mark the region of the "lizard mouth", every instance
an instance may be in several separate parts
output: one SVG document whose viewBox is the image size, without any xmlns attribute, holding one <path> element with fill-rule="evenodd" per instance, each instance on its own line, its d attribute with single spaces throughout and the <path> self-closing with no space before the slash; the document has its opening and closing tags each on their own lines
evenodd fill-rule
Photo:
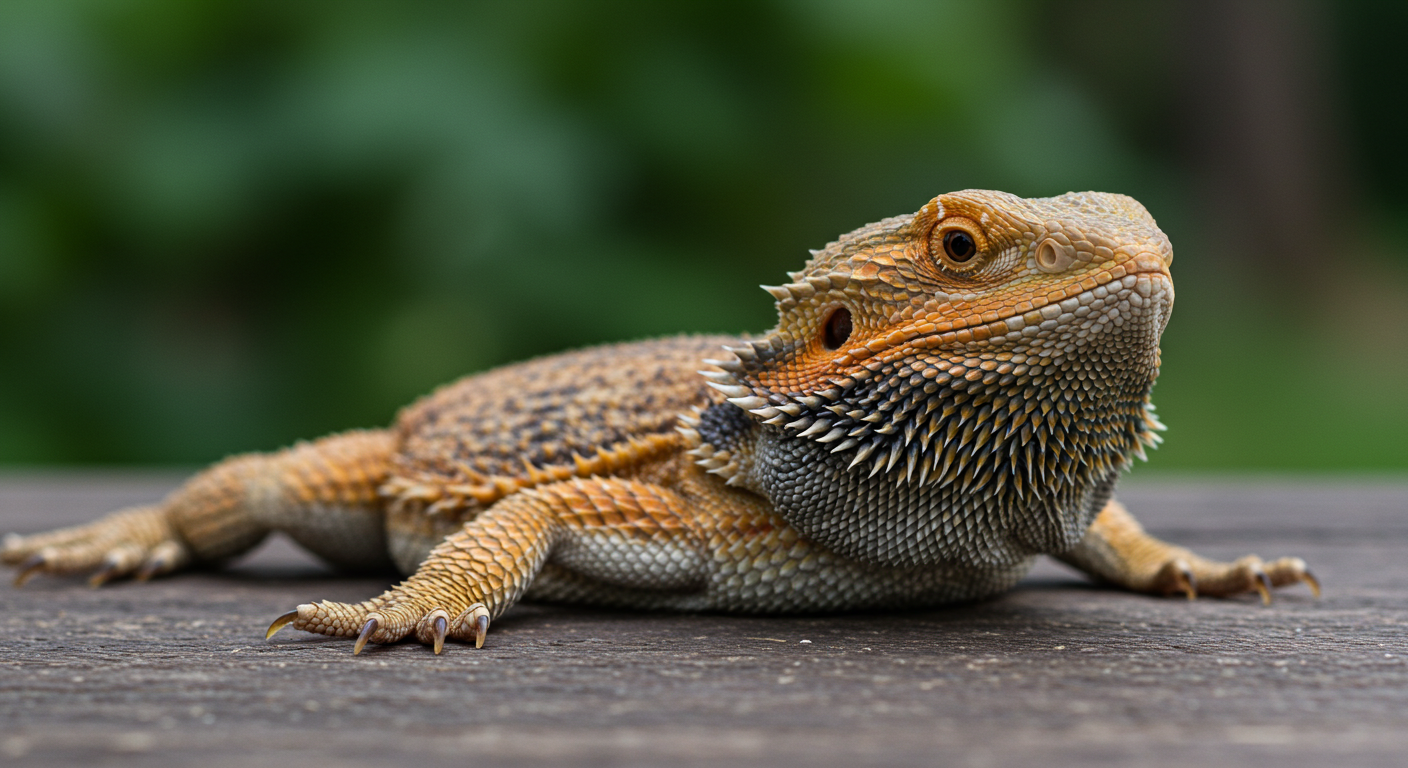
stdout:
<svg viewBox="0 0 1408 768">
<path fill-rule="evenodd" d="M 1064 290 L 1035 299 L 1029 311 L 984 320 L 977 312 L 935 322 L 922 322 L 834 353 L 826 363 L 800 375 L 770 376 L 764 359 L 775 361 L 786 348 L 769 337 L 727 348 L 737 359 L 705 361 L 724 370 L 701 373 L 734 404 L 767 422 L 776 416 L 775 407 L 791 402 L 804 404 L 806 410 L 828 407 L 856 384 L 872 379 L 882 369 L 913 355 L 953 357 L 953 365 L 943 366 L 954 377 L 973 381 L 1013 373 L 1019 377 L 1030 366 L 1023 360 L 1067 356 L 1044 344 L 1041 349 L 1029 349 L 1037 339 L 1054 333 L 1061 348 L 1107 332 L 1111 328 L 1148 327 L 1151 314 L 1159 333 L 1172 310 L 1172 284 L 1163 259 L 1146 252 L 1095 278 L 1070 283 Z M 826 277 L 813 277 L 788 285 L 768 288 L 782 302 L 794 302 L 833 286 Z M 1012 359 L 998 362 L 994 368 L 978 359 L 1006 349 Z M 797 416 L 790 405 L 782 413 Z"/>
<path fill-rule="evenodd" d="M 974 315 L 931 324 L 921 323 L 895 335 L 844 351 L 836 360 L 837 367 L 844 367 L 876 359 L 888 361 L 919 349 L 959 348 L 972 343 L 1018 343 L 1039 333 L 1032 328 L 1048 331 L 1080 323 L 1092 315 L 1107 316 L 1109 324 L 1122 325 L 1127 321 L 1151 312 L 1160 313 L 1160 328 L 1167 321 L 1172 302 L 1172 283 L 1163 262 L 1150 254 L 1142 254 L 1117 275 L 1112 275 L 1093 285 L 1085 281 L 1071 284 L 1064 292 L 1039 298 L 1030 310 L 984 321 Z"/>
</svg>

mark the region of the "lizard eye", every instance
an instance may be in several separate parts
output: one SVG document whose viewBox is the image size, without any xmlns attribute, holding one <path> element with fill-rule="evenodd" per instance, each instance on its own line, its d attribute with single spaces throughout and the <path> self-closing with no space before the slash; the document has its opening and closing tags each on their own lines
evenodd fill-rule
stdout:
<svg viewBox="0 0 1408 768">
<path fill-rule="evenodd" d="M 943 244 L 946 255 L 954 262 L 963 263 L 971 259 L 976 252 L 976 245 L 969 234 L 961 230 L 952 230 L 944 235 Z"/>
<path fill-rule="evenodd" d="M 973 271 L 981 264 L 988 245 L 985 235 L 976 222 L 960 217 L 953 217 L 940 222 L 930 234 L 929 246 L 931 257 L 942 266 L 953 272 L 963 273 Z"/>
<path fill-rule="evenodd" d="M 833 351 L 839 349 L 846 341 L 852 333 L 852 320 L 850 311 L 843 306 L 832 311 L 825 321 L 823 332 L 823 342 L 826 348 Z"/>
</svg>

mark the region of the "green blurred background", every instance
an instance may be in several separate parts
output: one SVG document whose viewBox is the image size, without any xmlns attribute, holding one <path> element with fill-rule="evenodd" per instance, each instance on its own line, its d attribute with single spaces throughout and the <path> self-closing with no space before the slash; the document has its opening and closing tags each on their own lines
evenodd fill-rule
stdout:
<svg viewBox="0 0 1408 768">
<path fill-rule="evenodd" d="M 386 424 L 402 404 L 463 373 L 589 343 L 690 331 L 761 331 L 773 324 L 771 301 L 761 290 L 837 234 L 884 216 L 913 211 L 938 192 L 980 186 L 1034 197 L 1088 189 L 1130 193 L 1148 206 L 1175 243 L 1178 298 L 1155 399 L 1170 430 L 1152 469 L 1408 469 L 1408 147 L 1403 126 L 1408 115 L 1408 4 L 1391 2 L 902 2 L 292 2 L 280 0 L 9 0 L 0 4 L 0 464 L 194 463 L 355 426 Z"/>
</svg>

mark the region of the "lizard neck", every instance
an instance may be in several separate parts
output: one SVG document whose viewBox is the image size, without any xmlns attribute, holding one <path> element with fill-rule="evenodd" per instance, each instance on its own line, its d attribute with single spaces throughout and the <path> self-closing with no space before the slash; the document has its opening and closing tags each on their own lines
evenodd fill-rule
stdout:
<svg viewBox="0 0 1408 768">
<path fill-rule="evenodd" d="M 1019 377 L 1004 385 L 959 379 L 925 389 L 886 415 L 896 427 L 876 449 L 861 456 L 779 426 L 762 424 L 731 403 L 720 403 L 699 414 L 695 458 L 708 470 L 769 499 L 777 513 L 809 538 L 841 555 L 880 565 L 905 567 L 947 562 L 989 566 L 1014 563 L 1039 553 L 1061 553 L 1075 546 L 1112 493 L 1115 483 L 1157 424 L 1148 413 L 1148 395 L 1158 368 L 1156 352 L 1147 366 L 1049 365 L 1038 388 Z M 895 369 L 874 377 L 872 387 L 859 387 L 841 397 L 857 406 L 883 397 L 891 382 L 908 381 L 914 372 Z"/>
</svg>

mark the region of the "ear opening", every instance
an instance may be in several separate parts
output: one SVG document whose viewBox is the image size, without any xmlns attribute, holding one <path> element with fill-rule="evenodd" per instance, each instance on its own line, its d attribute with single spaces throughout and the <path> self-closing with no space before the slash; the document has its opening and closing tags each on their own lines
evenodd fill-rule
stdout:
<svg viewBox="0 0 1408 768">
<path fill-rule="evenodd" d="M 850 337 L 853 331 L 852 315 L 849 309 L 843 306 L 832 310 L 823 324 L 822 335 L 823 344 L 827 350 L 834 351 L 840 349 Z"/>
</svg>

